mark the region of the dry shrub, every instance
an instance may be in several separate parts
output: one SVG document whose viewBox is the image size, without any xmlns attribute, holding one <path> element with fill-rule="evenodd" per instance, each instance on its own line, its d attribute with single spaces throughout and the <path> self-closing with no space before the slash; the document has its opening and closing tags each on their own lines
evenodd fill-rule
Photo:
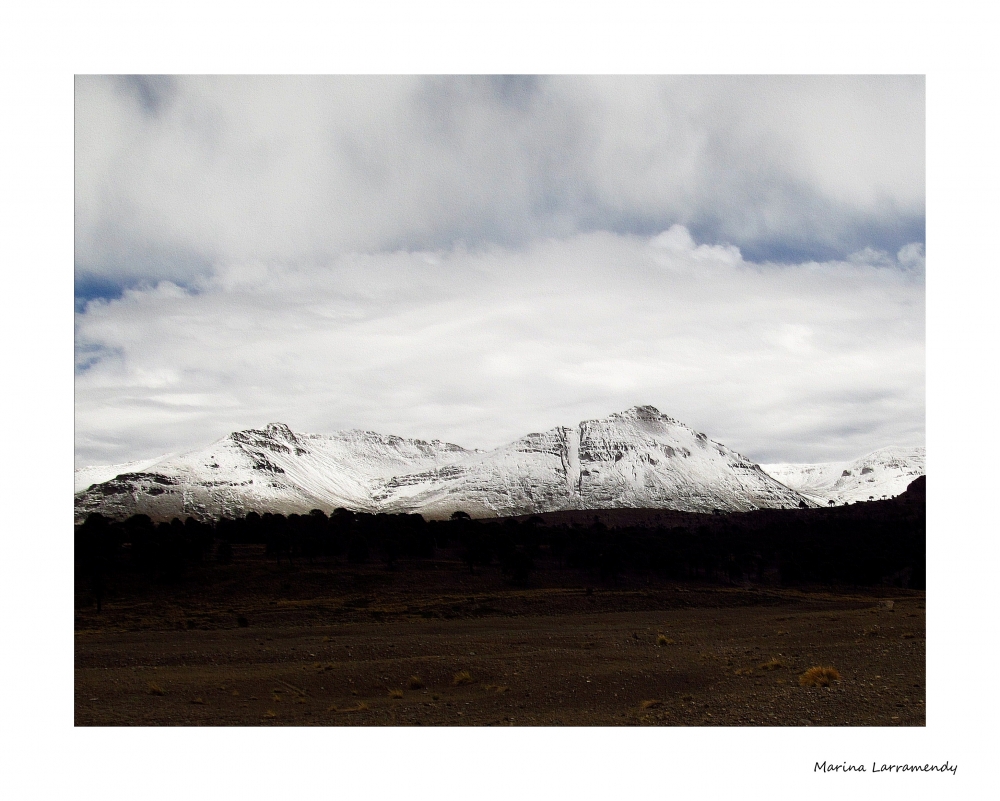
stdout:
<svg viewBox="0 0 1000 801">
<path fill-rule="evenodd" d="M 662 633 L 657 634 L 657 646 L 663 646 L 670 645 L 674 644 L 674 640 L 667 637 Z"/>
<path fill-rule="evenodd" d="M 404 694 L 402 689 L 397 688 L 393 688 L 389 690 L 389 694 L 392 699 L 398 700 L 402 699 Z"/>
<path fill-rule="evenodd" d="M 460 671 L 455 674 L 453 678 L 452 685 L 457 687 L 463 685 L 471 684 L 473 680 L 469 671 Z"/>
<path fill-rule="evenodd" d="M 425 686 L 423 682 L 419 676 L 414 675 L 409 678 L 408 683 L 408 688 L 412 690 L 417 690 L 421 689 Z"/>
<path fill-rule="evenodd" d="M 148 693 L 152 695 L 161 696 L 165 695 L 165 690 L 154 682 L 148 682 Z"/>
<path fill-rule="evenodd" d="M 827 687 L 833 682 L 842 680 L 839 673 L 834 667 L 823 667 L 817 666 L 807 670 L 799 678 L 799 684 L 803 687 Z"/>
<path fill-rule="evenodd" d="M 786 666 L 784 664 L 779 658 L 772 658 L 767 662 L 760 664 L 759 668 L 763 670 L 768 670 L 768 671 L 780 669 Z"/>
<path fill-rule="evenodd" d="M 640 705 L 640 708 L 644 710 L 655 708 L 662 706 L 662 700 L 653 699 L 651 700 L 643 700 Z"/>
</svg>

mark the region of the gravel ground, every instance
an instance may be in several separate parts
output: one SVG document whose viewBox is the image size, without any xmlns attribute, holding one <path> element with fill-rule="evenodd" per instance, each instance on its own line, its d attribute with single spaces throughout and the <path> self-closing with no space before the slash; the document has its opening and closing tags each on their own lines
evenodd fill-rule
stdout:
<svg viewBox="0 0 1000 801">
<path fill-rule="evenodd" d="M 454 574 L 469 586 L 418 593 L 409 585 L 357 597 L 347 594 L 239 602 L 237 610 L 215 598 L 185 598 L 182 603 L 112 603 L 101 613 L 78 610 L 75 640 L 75 720 L 77 725 L 476 725 L 925 726 L 925 606 L 923 593 L 902 591 L 854 592 L 758 590 L 680 585 L 589 590 L 577 586 L 515 590 Z M 800 687 L 799 675 L 814 666 L 833 667 L 841 677 L 826 687 Z"/>
</svg>

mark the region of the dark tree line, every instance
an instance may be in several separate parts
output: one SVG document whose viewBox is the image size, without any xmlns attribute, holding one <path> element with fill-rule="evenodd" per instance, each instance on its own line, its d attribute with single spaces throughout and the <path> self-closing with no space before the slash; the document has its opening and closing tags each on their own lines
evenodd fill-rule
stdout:
<svg viewBox="0 0 1000 801">
<path fill-rule="evenodd" d="M 266 554 L 278 564 L 324 560 L 351 564 L 380 563 L 388 570 L 396 570 L 408 562 L 442 556 L 460 559 L 473 575 L 495 565 L 513 584 L 526 584 L 534 570 L 544 566 L 583 570 L 593 579 L 613 583 L 637 571 L 666 578 L 752 583 L 873 585 L 884 583 L 923 589 L 926 581 L 924 479 L 919 480 L 898 499 L 823 509 L 767 510 L 737 514 L 688 515 L 680 526 L 605 525 L 596 515 L 590 524 L 548 525 L 543 517 L 476 520 L 459 511 L 446 521 L 426 521 L 416 514 L 370 514 L 338 509 L 329 515 L 317 509 L 306 515 L 256 514 L 204 524 L 191 518 L 156 524 L 143 514 L 118 522 L 93 513 L 76 530 L 77 581 L 87 581 L 100 610 L 110 575 L 126 570 L 157 582 L 181 580 L 190 567 L 211 558 L 216 564 L 230 561 L 234 544 L 264 544 Z"/>
</svg>

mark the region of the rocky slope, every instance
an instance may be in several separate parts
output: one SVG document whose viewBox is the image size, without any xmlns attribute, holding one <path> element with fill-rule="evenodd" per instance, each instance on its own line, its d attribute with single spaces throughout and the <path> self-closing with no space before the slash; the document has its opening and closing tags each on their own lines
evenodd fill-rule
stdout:
<svg viewBox="0 0 1000 801">
<path fill-rule="evenodd" d="M 359 511 L 412 512 L 431 518 L 446 517 L 458 509 L 478 517 L 577 509 L 652 507 L 702 512 L 796 507 L 803 501 L 802 495 L 765 473 L 752 461 L 648 406 L 639 406 L 608 417 L 528 435 L 492 451 L 474 451 L 438 441 L 427 442 L 352 430 L 331 435 L 297 434 L 280 424 L 234 433 L 204 449 L 156 460 L 88 487 L 75 495 L 78 518 L 94 510 L 116 518 L 142 512 L 156 519 L 191 516 L 206 519 L 267 511 L 304 513 L 316 507 L 328 511 L 341 506 Z M 95 468 L 83 468 L 98 477 L 108 474 Z"/>
</svg>

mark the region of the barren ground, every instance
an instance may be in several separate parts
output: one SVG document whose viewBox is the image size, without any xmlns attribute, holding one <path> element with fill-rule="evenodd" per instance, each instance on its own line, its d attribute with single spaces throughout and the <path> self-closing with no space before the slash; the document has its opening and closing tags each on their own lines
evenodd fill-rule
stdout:
<svg viewBox="0 0 1000 801">
<path fill-rule="evenodd" d="M 651 578 L 627 577 L 616 586 L 587 585 L 586 575 L 553 570 L 532 577 L 532 586 L 513 588 L 489 567 L 471 576 L 458 561 L 441 560 L 390 572 L 380 566 L 274 565 L 247 546 L 233 564 L 190 577 L 181 586 L 113 593 L 100 614 L 83 600 L 75 614 L 75 720 L 77 725 L 716 725 L 925 725 L 925 594 L 903 590 L 787 590 L 657 582 Z M 812 666 L 833 666 L 842 678 L 827 688 L 801 688 L 797 677 Z"/>
</svg>

